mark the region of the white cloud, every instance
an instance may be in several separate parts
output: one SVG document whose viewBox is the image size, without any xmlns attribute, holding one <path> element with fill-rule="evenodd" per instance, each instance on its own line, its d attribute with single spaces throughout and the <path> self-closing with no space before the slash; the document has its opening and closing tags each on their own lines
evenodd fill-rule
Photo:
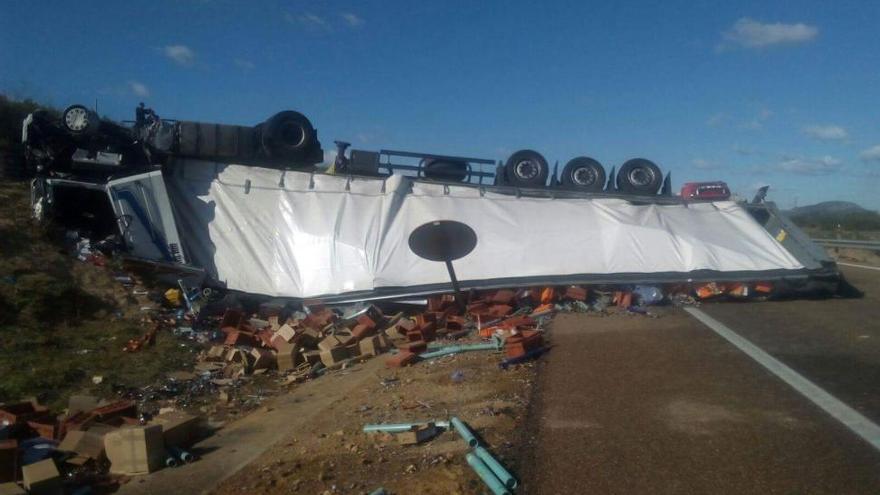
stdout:
<svg viewBox="0 0 880 495">
<path fill-rule="evenodd" d="M 815 139 L 833 141 L 845 140 L 848 136 L 847 132 L 843 127 L 835 125 L 812 125 L 804 128 L 803 133 Z"/>
<path fill-rule="evenodd" d="M 347 24 L 348 26 L 352 27 L 356 27 L 360 26 L 364 24 L 364 20 L 360 17 L 353 13 L 347 12 L 340 14 L 343 19 Z"/>
<path fill-rule="evenodd" d="M 869 162 L 876 162 L 880 163 L 880 145 L 876 145 L 872 147 L 862 151 L 859 155 L 862 161 Z"/>
<path fill-rule="evenodd" d="M 787 172 L 802 175 L 826 175 L 837 171 L 842 168 L 842 161 L 836 158 L 827 155 L 820 158 L 787 158 L 775 165 L 775 169 L 782 172 Z"/>
<path fill-rule="evenodd" d="M 718 46 L 723 49 L 731 45 L 736 45 L 747 48 L 762 48 L 777 45 L 790 45 L 808 42 L 816 38 L 819 32 L 817 27 L 801 23 L 792 24 L 780 23 L 765 23 L 749 18 L 741 18 L 733 24 L 729 30 L 721 34 L 725 42 Z"/>
<path fill-rule="evenodd" d="M 144 84 L 140 82 L 136 81 L 129 81 L 128 84 L 130 90 L 135 96 L 144 97 L 148 97 L 150 94 L 149 88 Z"/>
<path fill-rule="evenodd" d="M 194 62 L 196 54 L 192 49 L 185 45 L 169 45 L 164 47 L 164 54 L 173 61 L 179 65 L 184 66 L 190 66 Z"/>
<path fill-rule="evenodd" d="M 333 30 L 330 24 L 324 17 L 308 12 L 300 15 L 296 15 L 289 13 L 285 13 L 285 20 L 290 23 L 304 26 L 308 28 L 329 31 Z"/>
<path fill-rule="evenodd" d="M 255 64 L 251 61 L 246 59 L 239 58 L 235 58 L 233 61 L 235 65 L 241 69 L 246 70 L 251 70 L 255 68 Z"/>
</svg>

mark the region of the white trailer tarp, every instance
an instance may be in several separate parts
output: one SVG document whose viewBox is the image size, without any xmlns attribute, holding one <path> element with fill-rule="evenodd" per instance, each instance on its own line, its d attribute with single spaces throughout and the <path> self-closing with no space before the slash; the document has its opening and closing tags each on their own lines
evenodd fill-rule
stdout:
<svg viewBox="0 0 880 495">
<path fill-rule="evenodd" d="M 804 267 L 740 206 L 730 201 L 683 204 L 635 204 L 618 198 L 549 198 L 517 197 L 471 187 L 424 183 L 397 175 L 384 179 L 353 178 L 187 160 L 179 160 L 167 180 L 187 257 L 230 289 L 276 296 L 305 298 L 393 288 L 421 288 L 449 284 L 445 265 L 421 259 L 408 249 L 408 236 L 416 227 L 433 220 L 456 220 L 470 225 L 479 236 L 475 251 L 455 263 L 457 275 L 465 286 L 496 280 L 535 280 L 585 276 L 673 273 L 686 280 L 687 273 L 705 271 L 728 273 L 798 270 Z"/>
</svg>

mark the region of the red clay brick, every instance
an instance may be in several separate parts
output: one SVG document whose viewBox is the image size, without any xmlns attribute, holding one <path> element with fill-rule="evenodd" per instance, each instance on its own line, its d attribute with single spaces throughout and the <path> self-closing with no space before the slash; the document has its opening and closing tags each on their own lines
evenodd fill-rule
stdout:
<svg viewBox="0 0 880 495">
<path fill-rule="evenodd" d="M 513 290 L 503 289 L 495 292 L 489 299 L 490 302 L 497 304 L 502 304 L 509 305 L 515 300 L 516 294 Z"/>
<path fill-rule="evenodd" d="M 130 400 L 121 400 L 95 409 L 90 412 L 91 415 L 100 421 L 104 422 L 109 419 L 124 416 L 133 417 L 137 415 L 137 406 L 135 402 Z"/>
<path fill-rule="evenodd" d="M 567 287 L 564 294 L 565 298 L 574 300 L 579 301 L 585 301 L 588 293 L 587 289 L 580 287 Z"/>
<path fill-rule="evenodd" d="M 38 436 L 51 440 L 57 438 L 57 424 L 51 416 L 27 421 L 28 426 L 36 432 Z"/>
<path fill-rule="evenodd" d="M 391 368 L 395 368 L 402 367 L 410 365 L 416 361 L 417 355 L 413 353 L 405 351 L 401 351 L 391 357 L 387 359 L 385 363 L 387 367 Z"/>
<path fill-rule="evenodd" d="M 413 341 L 411 342 L 403 343 L 397 346 L 401 351 L 405 351 L 417 354 L 423 352 L 427 351 L 427 343 L 424 341 Z"/>
<path fill-rule="evenodd" d="M 496 304 L 489 307 L 488 314 L 495 317 L 501 317 L 509 315 L 513 311 L 513 307 L 509 305 L 503 304 Z"/>
<path fill-rule="evenodd" d="M 524 315 L 519 315 L 506 319 L 497 325 L 508 329 L 512 329 L 520 327 L 527 327 L 534 326 L 538 323 L 533 319 L 528 316 Z"/>
<path fill-rule="evenodd" d="M 244 315 L 240 311 L 232 309 L 227 309 L 222 318 L 220 325 L 221 330 L 226 331 L 237 330 L 244 319 Z"/>
<path fill-rule="evenodd" d="M 352 335 L 356 341 L 360 341 L 360 340 L 375 334 L 376 330 L 376 326 L 369 326 L 362 323 L 357 324 L 352 331 Z"/>
<path fill-rule="evenodd" d="M 357 319 L 357 324 L 355 328 L 359 326 L 367 327 L 371 329 L 375 329 L 378 325 L 379 322 L 374 320 L 367 314 L 362 314 Z"/>
</svg>

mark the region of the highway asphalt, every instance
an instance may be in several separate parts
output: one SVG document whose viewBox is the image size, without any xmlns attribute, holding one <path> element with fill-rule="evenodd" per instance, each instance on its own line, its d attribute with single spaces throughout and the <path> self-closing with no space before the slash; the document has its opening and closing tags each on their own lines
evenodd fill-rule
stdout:
<svg viewBox="0 0 880 495">
<path fill-rule="evenodd" d="M 523 493 L 738 493 L 786 494 L 801 493 L 880 493 L 880 452 L 740 350 L 681 309 L 658 308 L 659 318 L 623 315 L 608 317 L 568 314 L 557 316 L 549 332 L 554 348 L 542 362 L 529 421 L 528 442 L 521 470 Z M 700 309 L 870 419 L 880 420 L 880 393 L 875 389 L 880 377 L 880 271 L 843 267 L 848 279 L 867 294 L 863 299 L 705 304 Z"/>
</svg>

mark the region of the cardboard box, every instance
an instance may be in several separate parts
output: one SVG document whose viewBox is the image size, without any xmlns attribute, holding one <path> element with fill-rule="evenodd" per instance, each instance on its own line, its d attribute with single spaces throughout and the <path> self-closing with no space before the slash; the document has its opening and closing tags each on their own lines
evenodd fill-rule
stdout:
<svg viewBox="0 0 880 495">
<path fill-rule="evenodd" d="M 338 337 L 334 335 L 330 335 L 325 338 L 318 343 L 318 347 L 320 351 L 329 351 L 335 348 L 340 347 L 344 345 L 343 341 Z"/>
<path fill-rule="evenodd" d="M 297 367 L 302 362 L 303 358 L 296 345 L 290 343 L 282 342 L 277 349 L 276 359 L 278 370 L 281 372 L 288 371 Z"/>
<path fill-rule="evenodd" d="M 105 453 L 111 463 L 110 472 L 114 474 L 136 475 L 150 473 L 162 467 L 164 460 L 164 445 L 161 425 L 150 425 L 148 426 L 134 426 L 124 427 L 105 435 L 104 440 Z"/>
<path fill-rule="evenodd" d="M 280 336 L 282 338 L 287 342 L 291 342 L 295 336 L 296 332 L 295 328 L 288 324 L 284 324 L 276 331 L 276 335 Z"/>
<path fill-rule="evenodd" d="M 188 446 L 197 441 L 199 425 L 201 418 L 181 411 L 175 411 L 158 415 L 153 419 L 153 423 L 162 426 L 162 434 L 165 447 L 183 447 Z"/>
<path fill-rule="evenodd" d="M 96 397 L 88 395 L 73 395 L 69 397 L 67 415 L 72 416 L 79 412 L 88 412 L 99 407 L 99 406 L 104 405 L 100 399 Z"/>
<path fill-rule="evenodd" d="M 63 495 L 62 481 L 58 470 L 53 459 L 49 458 L 38 462 L 27 465 L 22 467 L 22 479 L 24 487 L 31 495 Z"/>
<path fill-rule="evenodd" d="M 21 486 L 16 483 L 12 482 L 5 482 L 0 484 L 0 495 L 27 495 L 27 493 Z"/>
<path fill-rule="evenodd" d="M 328 367 L 332 366 L 349 357 L 349 352 L 347 348 L 343 347 L 336 347 L 329 350 L 324 350 L 320 351 L 320 359 L 323 364 Z"/>
<path fill-rule="evenodd" d="M 360 354 L 363 355 L 375 356 L 383 353 L 388 349 L 384 339 L 381 335 L 373 335 L 375 336 L 367 337 L 359 342 L 359 346 Z"/>
<path fill-rule="evenodd" d="M 58 446 L 58 450 L 75 453 L 82 457 L 97 460 L 104 456 L 104 433 L 97 429 L 95 430 L 77 430 L 69 432 Z"/>
</svg>

